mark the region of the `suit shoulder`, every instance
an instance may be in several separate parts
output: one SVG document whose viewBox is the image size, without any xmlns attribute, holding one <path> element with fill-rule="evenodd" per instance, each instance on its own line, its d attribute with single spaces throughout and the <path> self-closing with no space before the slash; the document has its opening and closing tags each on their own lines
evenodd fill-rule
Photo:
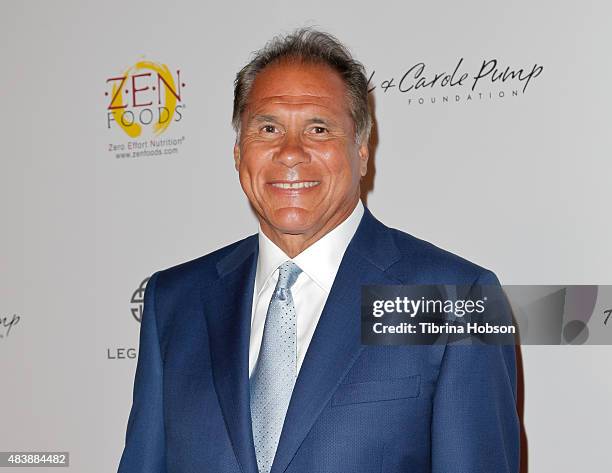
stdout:
<svg viewBox="0 0 612 473">
<path fill-rule="evenodd" d="M 200 283 L 209 280 L 213 280 L 217 278 L 217 264 L 226 257 L 242 246 L 251 246 L 257 238 L 257 234 L 249 236 L 194 259 L 180 263 L 170 267 L 157 271 L 158 277 L 165 285 L 170 284 L 177 284 L 182 286 L 189 285 L 189 283 Z"/>
<path fill-rule="evenodd" d="M 483 284 L 499 284 L 496 275 L 491 271 L 467 259 L 410 234 L 394 228 L 389 228 L 401 256 L 400 260 L 393 267 L 396 277 L 411 276 L 418 275 L 419 283 L 433 283 L 471 284 L 477 281 Z"/>
</svg>

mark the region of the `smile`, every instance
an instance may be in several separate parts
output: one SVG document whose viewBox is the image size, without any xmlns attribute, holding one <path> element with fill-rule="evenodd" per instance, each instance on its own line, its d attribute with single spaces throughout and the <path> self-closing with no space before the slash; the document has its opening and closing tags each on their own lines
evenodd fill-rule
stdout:
<svg viewBox="0 0 612 473">
<path fill-rule="evenodd" d="M 320 181 L 302 181 L 298 182 L 284 182 L 272 183 L 273 187 L 284 189 L 297 189 L 308 188 L 316 186 L 320 184 Z"/>
</svg>

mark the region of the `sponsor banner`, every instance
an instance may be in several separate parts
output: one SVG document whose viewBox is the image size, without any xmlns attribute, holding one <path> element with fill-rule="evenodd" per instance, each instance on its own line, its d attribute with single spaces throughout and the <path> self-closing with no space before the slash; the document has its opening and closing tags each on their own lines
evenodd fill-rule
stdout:
<svg viewBox="0 0 612 473">
<path fill-rule="evenodd" d="M 391 96 L 400 98 L 406 105 L 445 104 L 462 104 L 495 100 L 505 100 L 523 96 L 538 81 L 544 70 L 544 66 L 538 63 L 508 64 L 498 58 L 485 58 L 479 61 L 469 61 L 460 56 L 454 64 L 434 65 L 424 61 L 417 61 L 404 67 L 399 65 L 390 73 L 384 73 L 373 69 L 369 76 L 368 85 L 370 93 L 378 89 L 379 96 Z"/>
</svg>

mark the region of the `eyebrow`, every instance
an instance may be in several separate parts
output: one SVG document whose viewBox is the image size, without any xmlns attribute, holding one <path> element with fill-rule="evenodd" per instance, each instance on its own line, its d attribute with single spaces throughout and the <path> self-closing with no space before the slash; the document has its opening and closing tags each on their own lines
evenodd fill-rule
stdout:
<svg viewBox="0 0 612 473">
<path fill-rule="evenodd" d="M 257 114 L 258 115 L 254 115 L 251 119 L 250 122 L 260 123 L 262 122 L 266 122 L 279 123 L 279 121 L 277 117 L 273 115 Z"/>
<path fill-rule="evenodd" d="M 266 122 L 278 124 L 280 121 L 277 116 L 273 115 L 262 114 L 258 114 L 251 117 L 250 123 L 254 123 L 256 124 Z M 336 122 L 332 120 L 316 116 L 310 118 L 306 120 L 306 124 L 311 124 L 318 123 L 323 124 L 327 126 L 332 126 L 336 124 Z"/>
<path fill-rule="evenodd" d="M 319 117 L 314 117 L 307 120 L 306 119 L 306 124 L 322 123 L 328 126 L 335 125 L 335 121 Z"/>
</svg>

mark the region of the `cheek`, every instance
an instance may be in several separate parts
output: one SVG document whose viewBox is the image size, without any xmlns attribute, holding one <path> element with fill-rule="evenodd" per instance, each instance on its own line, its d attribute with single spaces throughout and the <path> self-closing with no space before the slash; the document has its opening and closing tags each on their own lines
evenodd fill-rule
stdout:
<svg viewBox="0 0 612 473">
<path fill-rule="evenodd" d="M 239 177 L 243 190 L 249 195 L 254 195 L 256 196 L 261 195 L 264 189 L 265 180 L 262 173 L 263 167 L 251 156 L 245 155 L 242 160 L 239 172 Z"/>
<path fill-rule="evenodd" d="M 358 159 L 350 159 L 350 154 L 346 154 L 347 150 L 344 149 L 333 153 L 326 153 L 323 157 L 322 161 L 329 176 L 331 176 L 331 180 L 334 184 L 334 190 L 339 191 L 343 191 L 348 187 L 352 187 L 360 178 L 360 168 Z"/>
<path fill-rule="evenodd" d="M 252 171 L 248 164 L 248 162 L 243 158 L 240 165 L 239 170 L 239 180 L 242 187 L 244 191 L 247 195 L 251 195 L 253 190 L 252 177 Z"/>
<path fill-rule="evenodd" d="M 261 146 L 261 144 L 254 143 L 244 144 L 242 155 L 242 165 L 247 173 L 252 177 L 260 176 L 272 160 L 273 150 L 268 146 Z"/>
</svg>

